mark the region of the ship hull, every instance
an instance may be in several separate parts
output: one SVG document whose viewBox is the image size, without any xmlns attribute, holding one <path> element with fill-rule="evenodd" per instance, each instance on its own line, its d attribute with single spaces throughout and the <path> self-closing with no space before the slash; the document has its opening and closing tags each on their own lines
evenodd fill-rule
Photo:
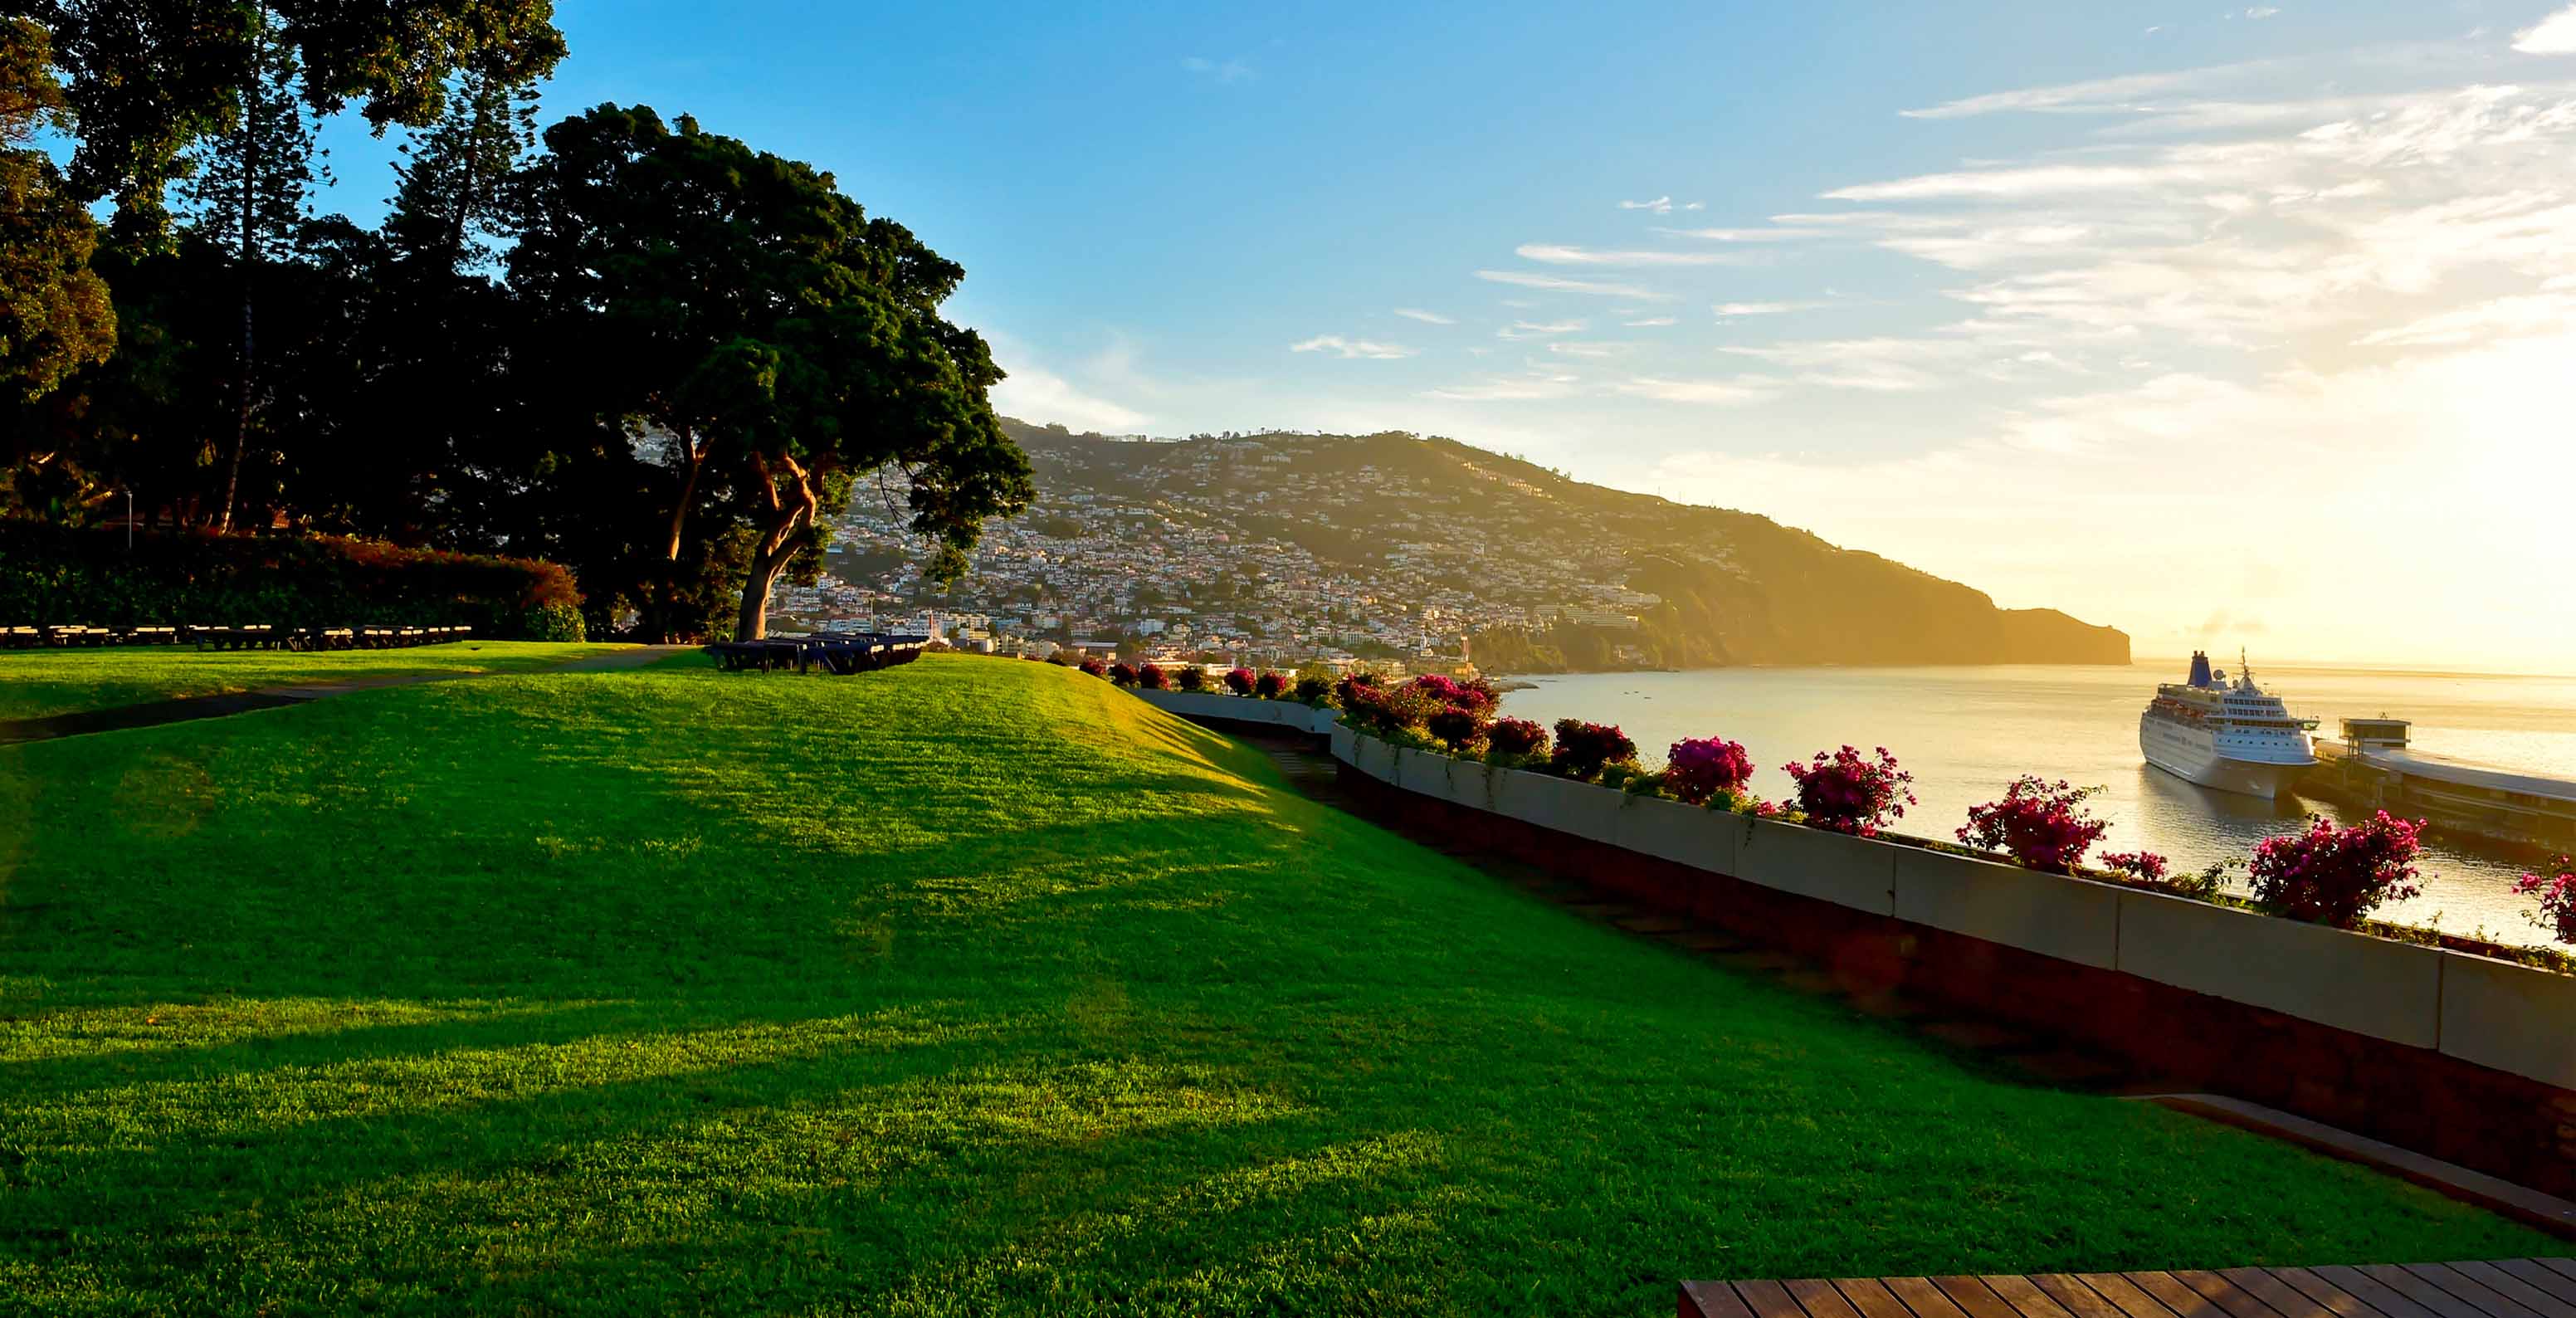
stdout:
<svg viewBox="0 0 2576 1318">
<path fill-rule="evenodd" d="M 2247 760 L 2219 754 L 2204 732 L 2197 734 L 2153 718 L 2141 722 L 2140 744 L 2143 755 L 2150 765 L 2199 786 L 2270 800 L 2278 799 L 2314 763 L 2313 759 L 2280 762 Z"/>
</svg>

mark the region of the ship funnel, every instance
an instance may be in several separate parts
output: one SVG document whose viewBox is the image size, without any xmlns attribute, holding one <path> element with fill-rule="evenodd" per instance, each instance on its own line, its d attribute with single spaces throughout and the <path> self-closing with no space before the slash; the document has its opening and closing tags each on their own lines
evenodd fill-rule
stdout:
<svg viewBox="0 0 2576 1318">
<path fill-rule="evenodd" d="M 2206 687 L 2212 684 L 2211 666 L 2205 652 L 2194 651 L 2188 685 L 2195 687 Z"/>
</svg>

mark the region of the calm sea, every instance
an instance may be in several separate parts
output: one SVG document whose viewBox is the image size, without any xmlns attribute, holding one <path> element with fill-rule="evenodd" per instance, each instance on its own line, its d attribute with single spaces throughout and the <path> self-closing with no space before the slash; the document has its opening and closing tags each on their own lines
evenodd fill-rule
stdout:
<svg viewBox="0 0 2576 1318">
<path fill-rule="evenodd" d="M 2137 743 L 2137 717 L 2157 682 L 2182 679 L 2188 664 L 2176 661 L 2118 667 L 1862 668 L 1749 669 L 1534 677 L 1535 688 L 1507 694 L 1504 712 L 1545 722 L 1572 716 L 1622 725 L 1650 763 L 1660 762 L 1664 747 L 1685 736 L 1724 736 L 1746 744 L 1759 768 L 1755 790 L 1773 800 L 1790 794 L 1781 764 L 1842 745 L 1887 746 L 1914 775 L 1919 803 L 1897 827 L 1906 833 L 1949 838 L 1974 804 L 1994 799 L 2009 780 L 2026 772 L 2103 788 L 2091 808 L 2113 824 L 2102 849 L 2157 851 L 2190 868 L 2246 853 L 2262 837 L 2297 830 L 2309 812 L 2336 813 L 2327 803 L 2287 798 L 2271 803 L 2197 787 L 2144 765 Z M 2320 718 L 2330 736 L 2339 717 L 2385 714 L 2413 719 L 2415 748 L 2534 773 L 2576 777 L 2576 678 L 2258 666 L 2255 676 L 2296 714 Z M 2545 941 L 2508 888 L 2523 864 L 2439 845 L 2429 850 L 2423 896 L 2380 911 L 2383 918 L 2514 942 Z"/>
</svg>

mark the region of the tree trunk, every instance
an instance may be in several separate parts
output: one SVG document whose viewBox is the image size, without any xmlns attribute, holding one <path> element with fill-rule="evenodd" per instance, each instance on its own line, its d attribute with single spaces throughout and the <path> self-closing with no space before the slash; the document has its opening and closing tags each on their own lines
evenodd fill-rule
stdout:
<svg viewBox="0 0 2576 1318">
<path fill-rule="evenodd" d="M 686 430 L 677 434 L 685 464 L 682 481 L 671 516 L 667 552 L 667 560 L 676 563 L 681 554 L 685 521 L 701 478 L 707 453 Z"/>
<path fill-rule="evenodd" d="M 775 580 L 795 556 L 794 533 L 817 513 L 817 497 L 808 471 L 789 457 L 779 459 L 793 483 L 783 492 L 777 474 L 765 460 L 754 460 L 762 479 L 768 505 L 774 520 L 754 552 L 743 591 L 735 636 L 736 640 L 753 640 L 765 637 L 765 614 Z"/>
<path fill-rule="evenodd" d="M 258 106 L 246 104 L 243 116 L 244 158 L 240 184 L 239 227 L 237 257 L 242 280 L 240 353 L 237 387 L 236 431 L 231 449 L 218 526 L 219 534 L 231 532 L 251 411 L 255 353 L 253 272 L 256 182 L 259 168 Z M 246 99 L 260 96 L 261 61 L 255 44 Z"/>
</svg>

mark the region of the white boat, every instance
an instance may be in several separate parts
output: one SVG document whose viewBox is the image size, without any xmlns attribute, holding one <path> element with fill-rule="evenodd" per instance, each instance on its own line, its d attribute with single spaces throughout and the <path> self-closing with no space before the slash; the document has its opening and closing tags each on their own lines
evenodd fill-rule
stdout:
<svg viewBox="0 0 2576 1318">
<path fill-rule="evenodd" d="M 2316 762 L 2312 733 L 2317 720 L 2292 716 L 2280 698 L 2260 690 L 2243 658 L 2235 678 L 2212 668 L 2205 653 L 2195 652 L 2187 682 L 2159 684 L 2155 698 L 2140 716 L 2140 746 L 2147 762 L 2192 783 L 2272 800 Z"/>
</svg>

